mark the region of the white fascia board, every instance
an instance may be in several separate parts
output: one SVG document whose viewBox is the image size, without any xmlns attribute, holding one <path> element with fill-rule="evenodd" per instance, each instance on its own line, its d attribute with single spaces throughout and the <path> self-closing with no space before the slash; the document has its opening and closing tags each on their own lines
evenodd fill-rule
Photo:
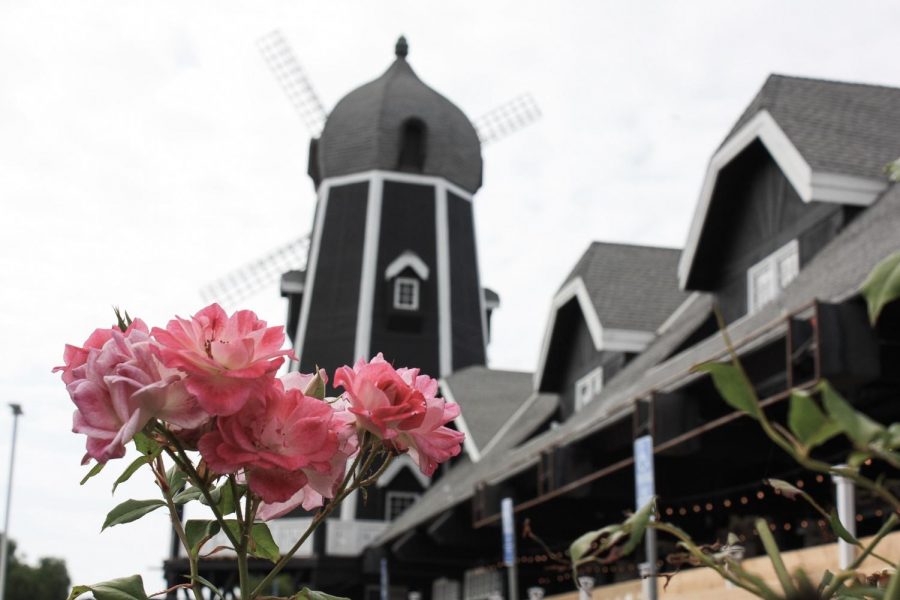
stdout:
<svg viewBox="0 0 900 600">
<path fill-rule="evenodd" d="M 537 369 L 534 374 L 534 389 L 539 391 L 548 356 L 550 344 L 555 326 L 556 316 L 559 310 L 573 298 L 577 298 L 581 310 L 588 327 L 594 346 L 598 349 L 602 346 L 603 334 L 601 324 L 591 301 L 582 277 L 576 277 L 562 288 L 553 299 L 551 305 L 541 347 Z"/>
<path fill-rule="evenodd" d="M 423 474 L 407 452 L 396 457 L 379 478 L 376 483 L 377 488 L 382 488 L 387 487 L 400 472 L 402 469 L 407 468 L 416 478 L 425 490 L 429 487 L 431 480 L 429 477 Z"/>
<path fill-rule="evenodd" d="M 449 191 L 469 201 L 473 201 L 473 194 L 456 185 L 442 177 L 381 170 L 371 170 L 327 178 L 320 183 L 320 188 L 326 184 L 331 187 L 367 181 L 377 176 L 386 181 L 431 185 L 435 185 L 439 182 L 443 183 Z"/>
<path fill-rule="evenodd" d="M 686 289 L 687 278 L 695 258 L 701 232 L 705 222 L 720 171 L 753 142 L 759 139 L 804 202 L 819 201 L 866 206 L 872 203 L 886 187 L 886 181 L 831 173 L 814 172 L 809 164 L 768 111 L 761 110 L 726 142 L 711 158 L 702 186 L 699 200 L 689 231 L 688 239 L 678 265 L 678 277 L 681 288 Z"/>
<path fill-rule="evenodd" d="M 534 374 L 534 389 L 539 390 L 545 370 L 557 314 L 560 309 L 576 297 L 596 351 L 642 352 L 654 337 L 654 333 L 647 331 L 603 328 L 582 278 L 578 276 L 561 289 L 552 302 L 539 357 L 538 367 Z"/>
<path fill-rule="evenodd" d="M 430 272 L 429 268 L 419 256 L 410 250 L 407 250 L 402 253 L 388 265 L 385 271 L 385 280 L 389 280 L 398 275 L 406 268 L 410 268 L 424 281 L 428 279 Z"/>
<path fill-rule="evenodd" d="M 473 437 L 468 427 L 460 405 L 460 414 L 454 420 L 459 431 L 464 434 L 463 447 L 472 462 L 476 463 L 481 459 L 481 454 Z M 447 402 L 458 405 L 448 384 L 446 379 L 440 379 L 439 384 L 442 395 Z"/>
</svg>

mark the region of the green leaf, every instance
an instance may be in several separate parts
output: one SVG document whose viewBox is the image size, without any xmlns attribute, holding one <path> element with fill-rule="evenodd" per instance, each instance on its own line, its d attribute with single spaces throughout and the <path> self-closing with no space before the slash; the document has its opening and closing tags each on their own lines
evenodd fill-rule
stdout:
<svg viewBox="0 0 900 600">
<path fill-rule="evenodd" d="M 276 564 L 281 557 L 281 552 L 274 540 L 268 527 L 265 523 L 254 523 L 251 529 L 251 543 L 249 549 L 252 555 L 269 560 Z"/>
<path fill-rule="evenodd" d="M 188 478 L 187 474 L 175 465 L 173 465 L 166 473 L 166 478 L 169 490 L 174 491 L 180 490 L 187 480 Z"/>
<path fill-rule="evenodd" d="M 146 455 L 150 455 L 157 451 L 161 452 L 161 448 L 157 442 L 142 432 L 137 432 L 133 439 L 137 450 L 142 454 Z"/>
<path fill-rule="evenodd" d="M 238 498 L 235 498 L 232 488 L 227 478 L 221 485 L 210 492 L 210 496 L 223 516 L 234 513 L 236 502 L 240 500 L 247 488 L 245 485 L 237 485 Z M 204 496 L 200 498 L 201 503 L 209 505 Z"/>
<path fill-rule="evenodd" d="M 224 596 L 219 590 L 216 586 L 207 579 L 199 575 L 195 575 L 192 579 L 198 581 L 206 587 L 210 589 L 214 596 L 217 596 L 225 600 Z"/>
<path fill-rule="evenodd" d="M 900 297 L 900 251 L 884 259 L 876 265 L 860 288 L 861 293 L 867 302 L 870 321 L 874 325 L 877 321 L 884 306 Z"/>
<path fill-rule="evenodd" d="M 578 538 L 570 545 L 569 552 L 572 562 L 575 563 L 587 554 L 595 540 L 602 539 L 601 548 L 607 548 L 622 538 L 625 534 L 624 528 L 622 524 L 616 524 L 607 526 L 598 530 L 585 533 Z"/>
<path fill-rule="evenodd" d="M 854 545 L 859 545 L 860 541 L 851 534 L 847 530 L 840 521 L 836 512 L 832 510 L 829 516 L 829 524 L 833 532 L 844 541 Z"/>
<path fill-rule="evenodd" d="M 117 506 L 109 512 L 103 525 L 101 531 L 109 527 L 134 521 L 151 512 L 165 505 L 163 501 L 158 499 L 144 500 L 137 500 L 129 499 Z"/>
<path fill-rule="evenodd" d="M 84 485 L 88 480 L 98 474 L 104 468 L 106 463 L 101 463 L 97 462 L 90 470 L 80 482 L 80 485 Z"/>
<path fill-rule="evenodd" d="M 173 498 L 173 502 L 176 504 L 184 504 L 192 500 L 203 498 L 202 489 L 195 487 L 190 487 L 176 494 Z"/>
<path fill-rule="evenodd" d="M 653 515 L 655 514 L 656 498 L 654 497 L 625 521 L 624 526 L 626 530 L 630 531 L 629 539 L 622 548 L 621 554 L 624 556 L 631 553 L 643 539 L 648 523 Z"/>
<path fill-rule="evenodd" d="M 112 489 L 113 494 L 118 486 L 118 485 L 128 480 L 141 466 L 150 462 L 154 458 L 145 454 L 136 459 L 128 466 L 114 483 Z"/>
<path fill-rule="evenodd" d="M 886 432 L 885 428 L 862 413 L 857 411 L 826 381 L 822 381 L 817 387 L 821 391 L 824 405 L 830 417 L 838 423 L 845 434 L 858 445 L 865 446 Z"/>
<path fill-rule="evenodd" d="M 788 417 L 788 424 L 792 432 L 801 444 L 810 449 L 822 444 L 841 432 L 841 426 L 826 416 L 807 392 L 801 391 L 792 391 L 790 398 L 790 405 Z"/>
<path fill-rule="evenodd" d="M 709 362 L 695 366 L 693 370 L 697 372 L 705 372 L 710 374 L 716 388 L 725 401 L 734 408 L 747 414 L 756 419 L 760 418 L 761 412 L 755 392 L 741 370 L 733 364 L 714 362 Z"/>
<path fill-rule="evenodd" d="M 218 522 L 214 520 L 187 520 L 184 527 L 185 536 L 190 547 L 190 553 L 195 556 L 199 553 L 200 546 L 206 541 L 217 533 L 220 529 Z"/>
<path fill-rule="evenodd" d="M 95 600 L 149 600 L 143 586 L 143 582 L 140 575 L 132 575 L 134 576 L 125 577 L 87 586 L 75 586 L 69 596 L 67 600 L 73 600 L 82 594 L 89 592 L 93 593 Z"/>
<path fill-rule="evenodd" d="M 122 332 L 125 332 L 131 323 L 131 319 L 127 316 L 127 311 L 125 311 L 125 316 L 124 318 L 121 309 L 117 306 L 113 308 L 117 321 L 117 325 Z"/>
<path fill-rule="evenodd" d="M 796 597 L 798 592 L 786 568 L 780 551 L 772 535 L 768 525 L 764 519 L 757 519 L 755 524 L 758 535 L 769 558 L 775 572 L 787 597 Z"/>
<path fill-rule="evenodd" d="M 325 382 L 320 373 L 318 366 L 317 367 L 314 376 L 307 385 L 303 393 L 306 396 L 312 397 L 324 401 L 326 392 Z"/>
<path fill-rule="evenodd" d="M 300 592 L 293 596 L 292 596 L 290 600 L 350 600 L 349 598 L 333 596 L 322 592 L 309 590 L 309 588 L 304 587 Z"/>
</svg>

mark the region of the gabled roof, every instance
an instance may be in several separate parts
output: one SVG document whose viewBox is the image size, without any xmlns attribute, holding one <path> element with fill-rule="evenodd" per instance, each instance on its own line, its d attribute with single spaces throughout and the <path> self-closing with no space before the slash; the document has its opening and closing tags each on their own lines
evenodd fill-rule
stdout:
<svg viewBox="0 0 900 600">
<path fill-rule="evenodd" d="M 669 356 L 708 316 L 712 304 L 710 295 L 694 293 L 686 304 L 679 319 L 663 330 L 648 349 L 633 360 L 605 386 L 600 396 L 581 411 L 578 419 L 571 419 L 522 443 L 520 421 L 514 419 L 509 426 L 510 440 L 491 452 L 475 465 L 464 459 L 386 530 L 374 544 L 384 543 L 426 522 L 473 496 L 476 483 L 501 481 L 537 462 L 542 451 L 583 438 L 630 414 L 633 401 L 655 389 L 665 388 L 668 382 L 686 373 L 696 364 L 721 356 L 725 349 L 721 337 L 714 335 L 682 352 Z M 728 330 L 732 339 L 741 339 L 767 325 L 776 318 L 803 307 L 813 298 L 829 301 L 843 300 L 855 294 L 865 277 L 881 259 L 900 248 L 900 184 L 895 184 L 875 204 L 851 223 L 818 254 L 777 299 L 746 318 L 729 325 Z M 516 419 L 528 420 L 530 411 L 521 411 Z"/>
<path fill-rule="evenodd" d="M 550 311 L 535 378 L 536 389 L 540 389 L 540 385 L 557 328 L 557 313 L 573 299 L 577 300 L 597 351 L 604 349 L 634 352 L 641 351 L 652 339 L 656 330 L 686 298 L 687 294 L 679 289 L 676 277 L 679 249 L 601 242 L 593 242 L 578 261 L 555 296 Z"/>
<path fill-rule="evenodd" d="M 654 332 L 687 296 L 677 287 L 676 270 L 680 249 L 594 241 L 578 261 L 560 288 L 564 289 L 570 282 L 580 277 L 584 282 L 596 313 L 604 328 Z"/>
<path fill-rule="evenodd" d="M 768 79 L 726 137 L 723 146 L 761 110 L 766 110 L 775 120 L 813 170 L 864 177 L 883 178 L 885 164 L 900 156 L 900 88 L 771 74 Z"/>
<path fill-rule="evenodd" d="M 683 254 L 677 268 L 681 287 L 690 288 L 695 261 L 720 171 L 752 144 L 761 142 L 804 202 L 819 201 L 867 207 L 887 188 L 884 166 L 900 156 L 900 89 L 872 85 L 848 83 L 775 75 L 771 75 L 710 160 Z"/>
<path fill-rule="evenodd" d="M 446 398 L 459 404 L 461 411 L 460 417 L 456 420 L 458 428 L 466 434 L 465 449 L 473 461 L 477 462 L 494 437 L 531 395 L 532 387 L 532 374 L 525 372 L 494 370 L 481 366 L 470 366 L 452 373 L 441 381 L 442 392 Z"/>
</svg>

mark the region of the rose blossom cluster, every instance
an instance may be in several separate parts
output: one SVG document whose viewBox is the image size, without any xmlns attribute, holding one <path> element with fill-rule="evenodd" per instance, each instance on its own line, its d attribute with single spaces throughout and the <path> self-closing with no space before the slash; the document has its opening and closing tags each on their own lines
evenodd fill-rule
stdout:
<svg viewBox="0 0 900 600">
<path fill-rule="evenodd" d="M 118 327 L 95 330 L 81 347 L 66 345 L 63 365 L 57 368 L 75 406 L 73 431 L 87 435 L 85 463 L 92 459 L 101 463 L 125 455 L 125 445 L 149 425 L 160 423 L 186 446 L 197 449 L 212 473 L 237 475 L 263 503 L 257 514 L 262 520 L 277 517 L 301 505 L 307 510 L 322 506 L 325 498 L 333 498 L 344 475 L 347 462 L 358 450 L 361 431 L 370 432 L 394 453 L 408 452 L 425 475 L 432 475 L 437 465 L 460 452 L 463 435 L 445 425 L 459 414 L 459 407 L 436 396 L 438 382 L 414 369 L 395 369 L 379 354 L 369 362 L 361 360 L 353 367 L 339 367 L 333 382 L 345 390 L 339 398 L 323 398 L 319 392 L 327 381 L 326 373 L 275 375 L 287 357 L 294 358 L 291 350 L 284 350 L 284 327 L 269 327 L 251 311 L 239 311 L 229 316 L 218 304 L 211 304 L 189 319 L 175 318 L 164 328 L 150 328 L 136 319 L 124 331 Z"/>
</svg>

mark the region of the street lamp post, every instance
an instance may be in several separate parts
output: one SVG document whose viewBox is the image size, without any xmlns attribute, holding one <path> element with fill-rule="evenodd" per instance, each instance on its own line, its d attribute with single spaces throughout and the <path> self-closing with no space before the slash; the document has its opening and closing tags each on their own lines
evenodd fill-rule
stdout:
<svg viewBox="0 0 900 600">
<path fill-rule="evenodd" d="M 18 417 L 23 414 L 20 404 L 10 403 L 10 407 L 13 413 L 13 428 L 7 490 L 5 515 L 4 522 L 2 542 L 2 546 L 0 546 L 0 600 L 4 600 L 8 557 L 9 540 L 8 538 L 13 477 L 13 471 L 17 431 L 17 425 Z"/>
</svg>

